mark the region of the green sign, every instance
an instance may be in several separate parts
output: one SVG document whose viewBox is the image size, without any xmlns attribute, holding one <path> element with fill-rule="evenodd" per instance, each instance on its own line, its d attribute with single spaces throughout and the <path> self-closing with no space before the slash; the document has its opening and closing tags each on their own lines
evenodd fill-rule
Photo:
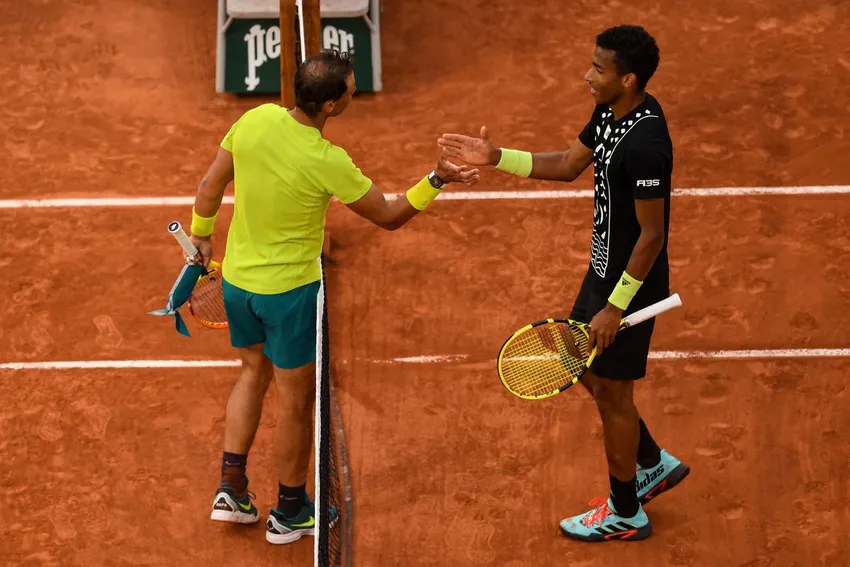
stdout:
<svg viewBox="0 0 850 567">
<path fill-rule="evenodd" d="M 225 91 L 239 93 L 280 93 L 280 71 L 281 37 L 278 19 L 234 19 L 226 32 Z M 363 18 L 345 18 L 341 19 L 322 19 L 322 43 L 324 49 L 334 49 L 351 54 L 355 61 L 355 72 L 358 90 L 368 92 L 373 90 L 372 60 L 370 30 Z M 300 52 L 300 46 L 296 46 L 296 53 Z"/>
</svg>

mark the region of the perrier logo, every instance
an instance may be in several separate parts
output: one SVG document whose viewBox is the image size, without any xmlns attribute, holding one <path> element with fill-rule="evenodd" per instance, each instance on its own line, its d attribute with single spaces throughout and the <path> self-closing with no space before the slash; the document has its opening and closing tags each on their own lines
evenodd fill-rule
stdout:
<svg viewBox="0 0 850 567">
<path fill-rule="evenodd" d="M 271 26 L 266 30 L 259 24 L 254 24 L 244 37 L 247 47 L 247 74 L 245 81 L 248 91 L 253 91 L 261 83 L 257 71 L 262 65 L 271 59 L 276 59 L 280 57 L 281 48 L 280 43 L 280 30 L 278 26 Z"/>
<path fill-rule="evenodd" d="M 281 36 L 279 26 L 271 26 L 266 29 L 260 24 L 254 24 L 243 38 L 247 46 L 247 75 L 244 80 L 248 91 L 254 91 L 261 81 L 258 71 L 268 60 L 279 59 L 281 52 Z M 354 54 L 354 35 L 346 31 L 331 25 L 326 25 L 323 30 L 322 41 L 324 49 L 335 49 L 344 53 Z"/>
<path fill-rule="evenodd" d="M 344 53 L 349 53 L 353 56 L 355 51 L 354 46 L 354 35 L 344 30 L 338 28 L 332 25 L 327 25 L 323 30 L 322 37 L 324 49 L 334 49 Z"/>
</svg>

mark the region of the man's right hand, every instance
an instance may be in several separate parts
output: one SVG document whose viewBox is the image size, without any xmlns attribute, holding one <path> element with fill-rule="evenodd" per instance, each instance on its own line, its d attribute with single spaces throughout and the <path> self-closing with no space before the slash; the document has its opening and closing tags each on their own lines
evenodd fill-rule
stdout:
<svg viewBox="0 0 850 567">
<path fill-rule="evenodd" d="M 489 137 L 486 127 L 481 127 L 479 138 L 459 134 L 447 133 L 439 138 L 438 144 L 445 149 L 445 155 L 450 158 L 458 159 L 472 165 L 487 165 L 494 166 L 498 164 L 501 158 L 501 150 L 495 147 Z"/>
<path fill-rule="evenodd" d="M 447 183 L 458 182 L 463 183 L 468 186 L 474 185 L 478 180 L 481 172 L 477 169 L 470 169 L 465 165 L 458 166 L 447 159 L 447 152 L 443 148 L 435 170 L 436 175 L 442 179 Z"/>
</svg>

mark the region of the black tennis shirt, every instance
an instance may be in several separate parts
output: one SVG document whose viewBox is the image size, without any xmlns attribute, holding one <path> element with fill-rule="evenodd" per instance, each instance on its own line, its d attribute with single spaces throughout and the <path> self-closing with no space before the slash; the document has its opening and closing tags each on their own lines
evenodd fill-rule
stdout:
<svg viewBox="0 0 850 567">
<path fill-rule="evenodd" d="M 639 291 L 630 305 L 629 312 L 663 299 L 669 295 L 669 271 L 667 249 L 670 213 L 671 180 L 673 165 L 673 149 L 665 117 L 657 100 L 647 93 L 643 103 L 619 120 L 614 120 L 613 111 L 605 105 L 597 105 L 590 120 L 579 135 L 579 140 L 594 152 L 594 214 L 590 264 L 586 285 L 591 285 L 595 293 L 607 297 L 626 268 L 641 231 L 635 210 L 635 199 L 664 199 L 665 207 L 664 245 Z"/>
</svg>

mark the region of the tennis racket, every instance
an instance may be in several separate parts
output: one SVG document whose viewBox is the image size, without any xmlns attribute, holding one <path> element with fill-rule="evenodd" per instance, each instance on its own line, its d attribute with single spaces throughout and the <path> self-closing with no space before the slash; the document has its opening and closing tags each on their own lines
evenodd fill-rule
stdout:
<svg viewBox="0 0 850 567">
<path fill-rule="evenodd" d="M 214 329 L 225 329 L 229 327 L 224 307 L 221 268 L 219 263 L 211 261 L 198 280 L 187 302 L 192 315 L 203 326 Z M 168 230 L 181 246 L 187 256 L 187 262 L 192 263 L 198 251 L 177 220 L 168 225 Z"/>
<path fill-rule="evenodd" d="M 507 390 L 518 397 L 531 400 L 548 398 L 556 395 L 576 384 L 592 363 L 596 355 L 596 347 L 588 356 L 589 324 L 567 319 L 545 319 L 525 326 L 509 337 L 500 350 L 497 363 L 500 379 Z M 679 295 L 675 294 L 666 299 L 635 312 L 622 319 L 618 331 L 640 323 L 682 305 Z"/>
</svg>

